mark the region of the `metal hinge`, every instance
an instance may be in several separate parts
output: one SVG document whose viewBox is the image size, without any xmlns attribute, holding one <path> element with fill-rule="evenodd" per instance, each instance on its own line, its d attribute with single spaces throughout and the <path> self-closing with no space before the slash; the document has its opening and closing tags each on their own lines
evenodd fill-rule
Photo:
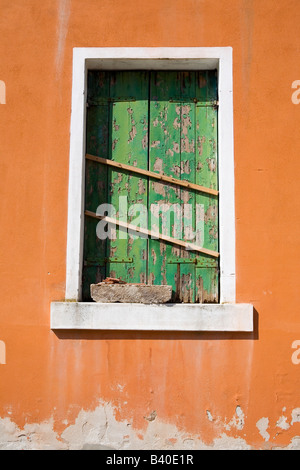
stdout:
<svg viewBox="0 0 300 470">
<path fill-rule="evenodd" d="M 214 109 L 218 108 L 219 104 L 219 102 L 218 100 L 206 101 L 201 101 L 196 98 L 171 98 L 169 101 L 170 103 L 187 104 L 191 102 L 195 103 L 197 107 L 213 107 Z"/>
<path fill-rule="evenodd" d="M 207 268 L 216 268 L 218 267 L 218 263 L 216 260 L 212 259 L 200 260 L 196 258 L 172 258 L 168 260 L 168 264 L 194 264 L 198 267 Z"/>
<path fill-rule="evenodd" d="M 219 101 L 215 100 L 211 101 L 203 102 L 198 101 L 196 105 L 196 107 L 212 107 L 213 109 L 217 109 L 219 105 Z"/>
<path fill-rule="evenodd" d="M 121 98 L 115 97 L 117 98 L 102 98 L 92 99 L 88 99 L 86 105 L 87 107 L 96 106 L 106 106 L 110 103 L 125 102 L 131 103 L 129 102 L 135 102 L 136 100 L 136 98 L 132 97 Z"/>
<path fill-rule="evenodd" d="M 133 262 L 133 258 L 123 258 L 111 257 L 107 257 L 105 258 L 87 258 L 84 262 L 84 266 L 103 266 L 107 263 L 131 263 Z"/>
</svg>

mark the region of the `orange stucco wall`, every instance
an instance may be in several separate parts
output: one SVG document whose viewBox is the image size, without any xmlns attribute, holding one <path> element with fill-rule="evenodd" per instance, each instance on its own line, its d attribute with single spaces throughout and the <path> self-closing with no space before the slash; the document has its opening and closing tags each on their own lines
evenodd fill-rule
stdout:
<svg viewBox="0 0 300 470">
<path fill-rule="evenodd" d="M 0 367 L 0 444 L 8 442 L 9 424 L 26 431 L 26 426 L 49 423 L 59 443 L 60 434 L 75 423 L 81 411 L 93 413 L 100 405 L 112 407 L 115 426 L 124 421 L 145 447 L 154 445 L 146 430 L 155 423 L 162 423 L 160 444 L 172 449 L 180 439 L 188 445 L 214 445 L 222 437 L 225 446 L 247 445 L 256 448 L 296 446 L 300 430 L 300 369 L 292 343 L 300 338 L 299 289 L 300 252 L 299 196 L 300 144 L 299 136 L 300 107 L 292 102 L 292 82 L 300 78 L 299 0 L 154 0 L 150 2 L 111 0 L 0 0 L 0 79 L 6 84 L 6 103 L 0 105 L 0 278 L 1 292 L 0 315 L 0 339 L 6 346 L 6 361 Z M 102 47 L 229 46 L 233 48 L 235 172 L 236 190 L 236 215 L 237 301 L 251 303 L 255 306 L 256 325 L 254 334 L 66 332 L 59 334 L 50 330 L 50 301 L 65 299 L 66 233 L 72 65 L 72 47 Z M 48 444 L 49 435 L 38 428 L 40 448 Z M 130 444 L 130 435 L 119 435 L 120 446 Z"/>
</svg>

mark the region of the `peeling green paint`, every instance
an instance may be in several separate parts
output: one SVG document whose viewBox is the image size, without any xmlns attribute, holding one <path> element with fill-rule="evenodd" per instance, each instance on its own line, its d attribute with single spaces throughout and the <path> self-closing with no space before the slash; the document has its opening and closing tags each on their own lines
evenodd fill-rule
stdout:
<svg viewBox="0 0 300 470">
<path fill-rule="evenodd" d="M 114 72 L 90 71 L 88 75 L 87 142 L 87 153 L 110 159 L 214 189 L 218 189 L 217 134 L 217 79 L 215 71 L 187 72 L 170 71 L 166 72 L 127 71 Z M 99 240 L 96 236 L 97 220 L 85 217 L 84 259 L 106 259 L 105 264 L 85 263 L 83 270 L 83 300 L 89 300 L 89 285 L 101 280 L 106 276 L 118 277 L 129 282 L 147 282 L 151 284 L 170 284 L 173 289 L 173 301 L 194 302 L 218 302 L 218 262 L 205 255 L 201 256 L 161 240 L 141 238 L 115 227 L 115 237 L 111 240 Z M 108 203 L 116 207 L 116 218 L 127 217 L 126 208 L 139 203 L 148 209 L 148 228 L 187 241 L 192 241 L 194 236 L 205 247 L 218 252 L 218 204 L 217 197 L 167 184 L 91 161 L 86 161 L 85 209 L 95 212 L 100 203 Z M 140 212 L 129 214 L 128 222 L 136 225 Z M 181 211 L 185 204 L 189 204 L 190 211 Z M 198 206 L 203 208 L 200 217 L 196 210 Z M 127 204 L 119 208 L 120 198 Z M 170 232 L 164 232 L 170 221 Z M 125 262 L 116 262 L 112 258 L 121 260 Z M 187 258 L 193 262 L 184 262 Z M 165 210 L 168 204 L 171 209 Z"/>
</svg>

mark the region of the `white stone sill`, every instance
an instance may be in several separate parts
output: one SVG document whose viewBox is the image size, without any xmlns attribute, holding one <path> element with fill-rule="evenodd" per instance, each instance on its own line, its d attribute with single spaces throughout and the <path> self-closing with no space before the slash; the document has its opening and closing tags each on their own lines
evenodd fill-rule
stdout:
<svg viewBox="0 0 300 470">
<path fill-rule="evenodd" d="M 157 304 L 146 305 L 142 304 L 100 303 L 70 302 L 51 302 L 51 319 L 50 324 L 52 330 L 61 329 L 74 330 L 124 330 L 147 331 L 202 331 L 253 332 L 253 306 L 249 304 Z"/>
</svg>

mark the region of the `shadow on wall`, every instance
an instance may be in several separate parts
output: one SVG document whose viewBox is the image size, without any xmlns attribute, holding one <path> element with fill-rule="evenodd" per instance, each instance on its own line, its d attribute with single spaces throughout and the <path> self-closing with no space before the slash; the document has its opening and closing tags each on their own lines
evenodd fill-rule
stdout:
<svg viewBox="0 0 300 470">
<path fill-rule="evenodd" d="M 254 307 L 253 319 L 254 325 L 253 332 L 210 332 L 168 331 L 142 331 L 96 330 L 57 330 L 53 331 L 59 339 L 63 339 L 102 340 L 114 340 L 118 339 L 137 340 L 195 340 L 259 340 L 259 315 Z"/>
</svg>

